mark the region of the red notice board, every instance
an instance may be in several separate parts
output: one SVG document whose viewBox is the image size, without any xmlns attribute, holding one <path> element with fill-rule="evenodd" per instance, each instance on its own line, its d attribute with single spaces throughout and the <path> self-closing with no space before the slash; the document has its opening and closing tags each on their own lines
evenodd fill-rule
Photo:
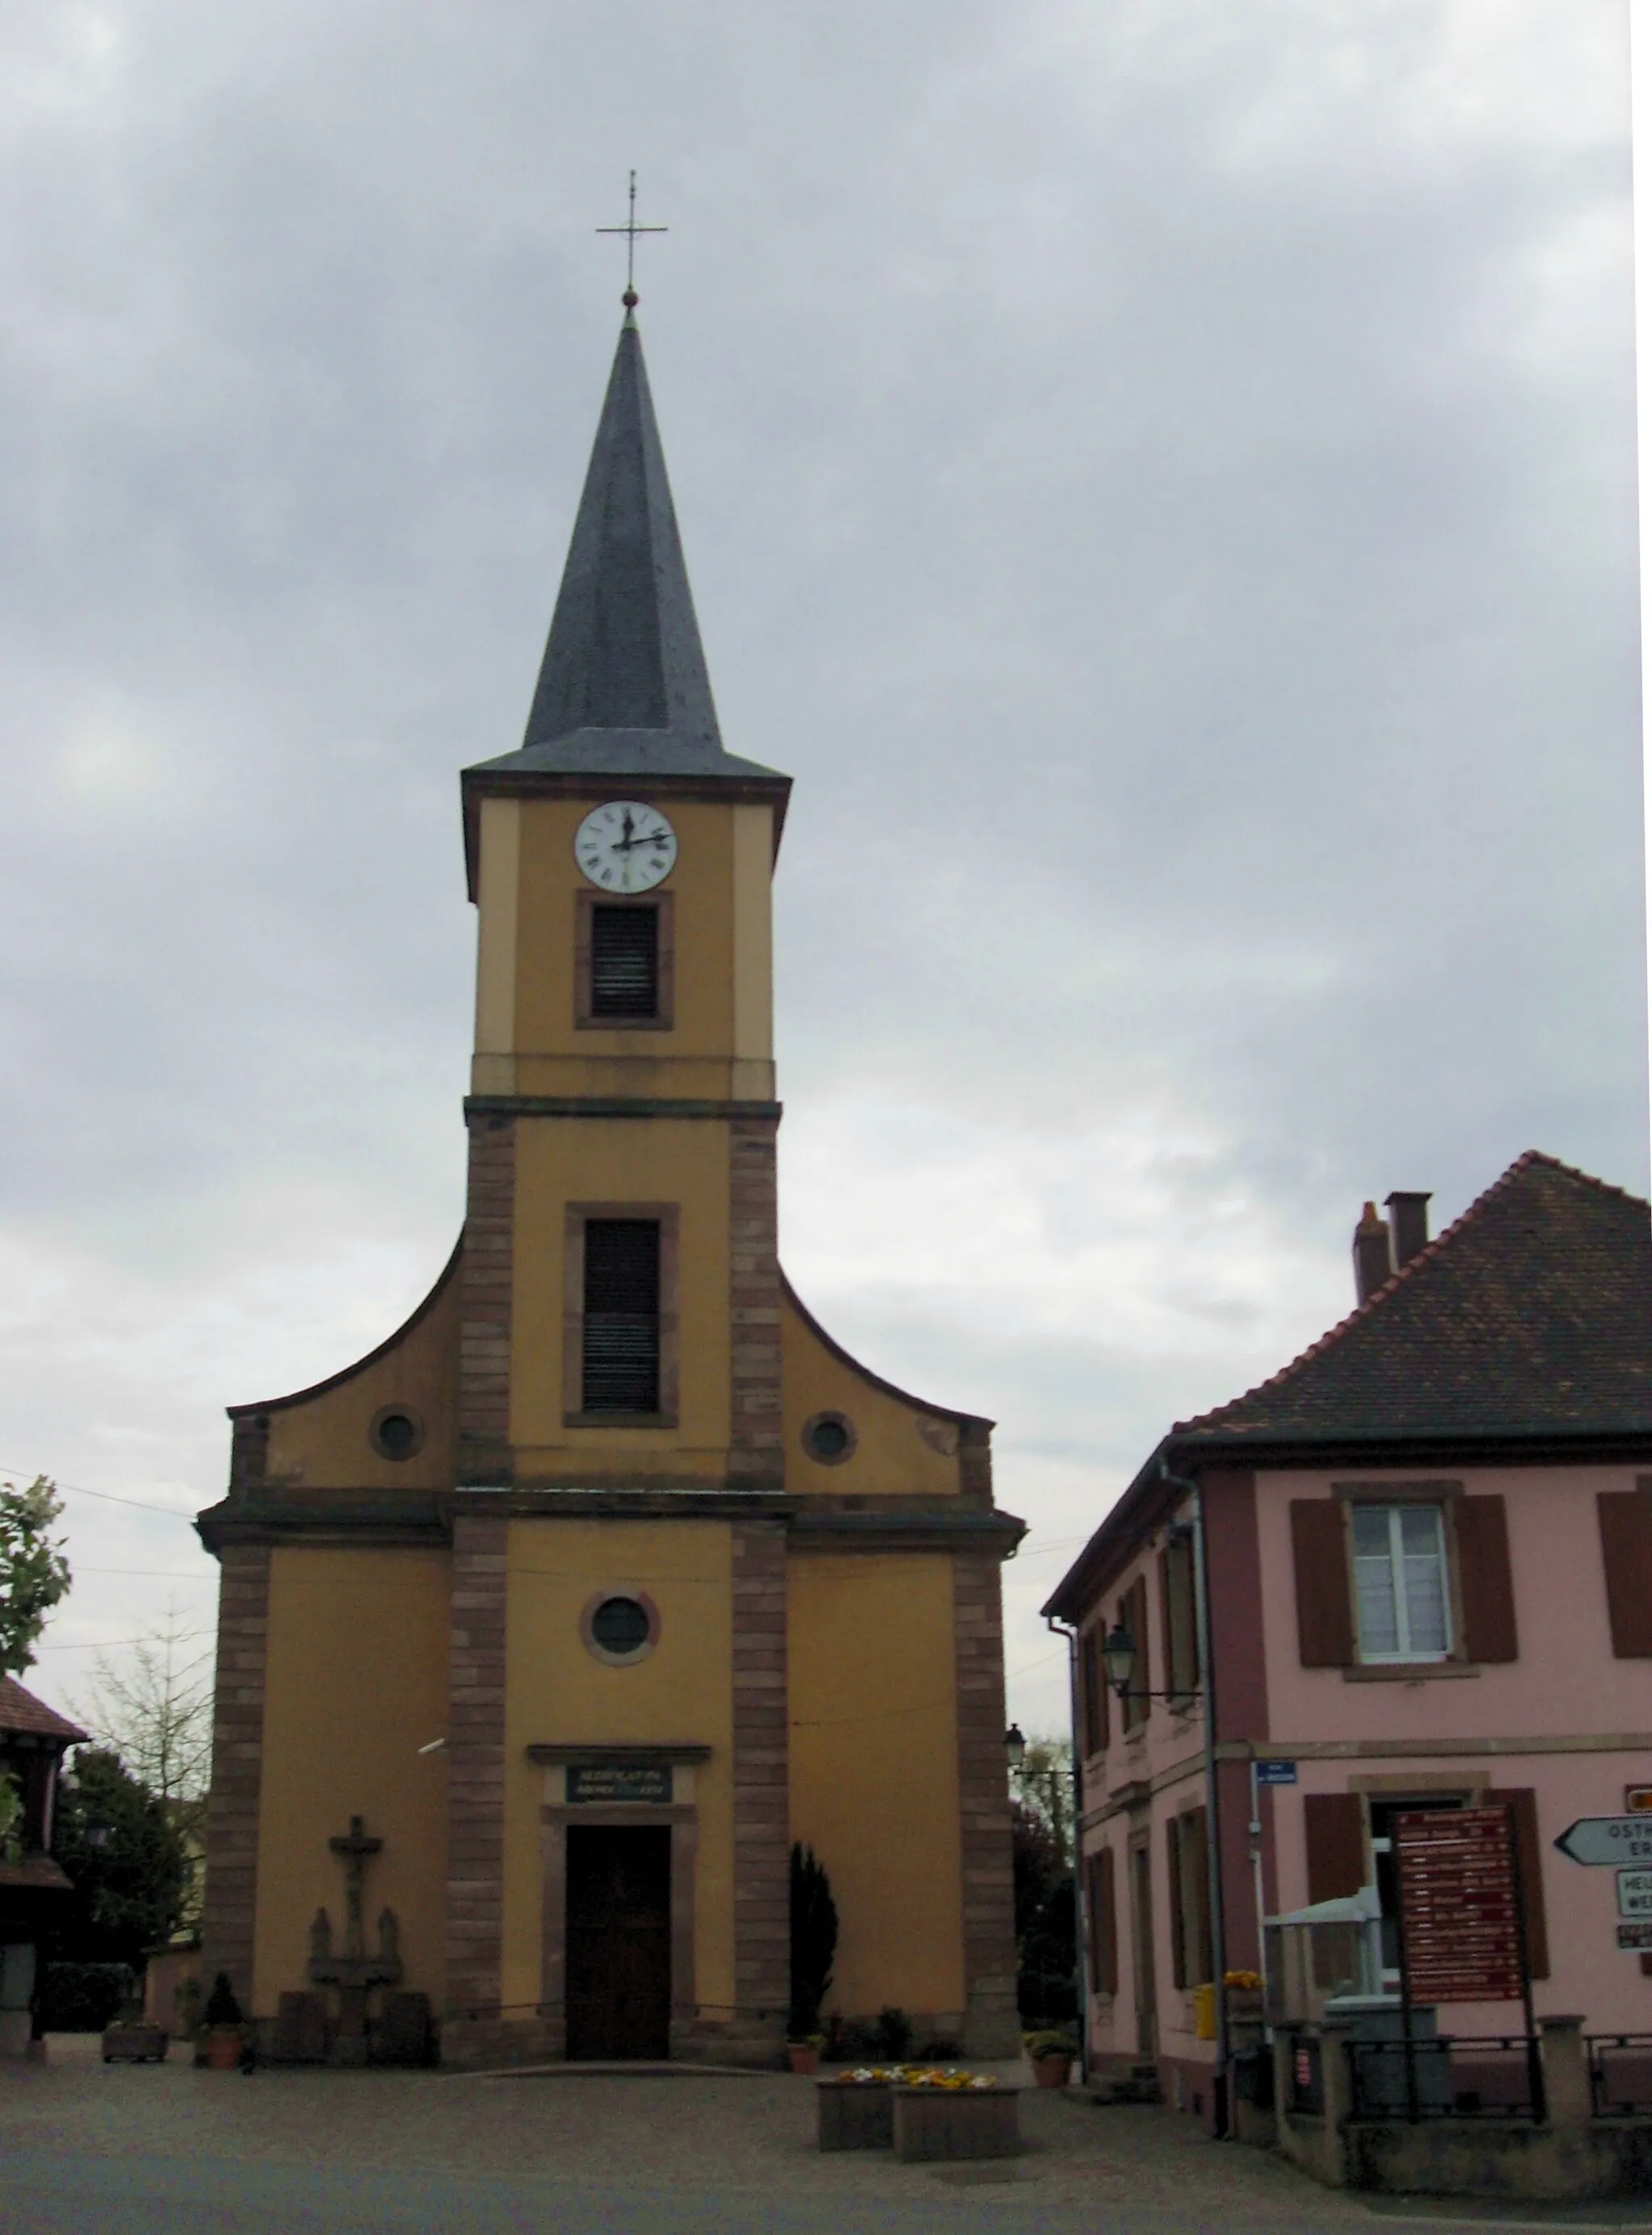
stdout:
<svg viewBox="0 0 1652 2235">
<path fill-rule="evenodd" d="M 1522 1971 L 1518 1886 L 1510 1822 L 1506 1811 L 1500 1806 L 1402 1813 L 1394 1821 L 1394 1845 L 1400 1900 L 1404 1970 L 1408 1997 L 1413 2003 L 1519 2000 L 1526 1990 Z"/>
</svg>

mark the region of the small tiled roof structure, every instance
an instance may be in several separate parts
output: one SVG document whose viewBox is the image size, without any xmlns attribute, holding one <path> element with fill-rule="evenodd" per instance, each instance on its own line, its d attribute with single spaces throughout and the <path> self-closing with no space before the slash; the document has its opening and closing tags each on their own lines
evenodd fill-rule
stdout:
<svg viewBox="0 0 1652 2235">
<path fill-rule="evenodd" d="M 12 1676 L 0 1676 L 0 1740 L 11 1734 L 58 1739 L 69 1744 L 85 1741 L 88 1734 L 36 1698 Z"/>
<path fill-rule="evenodd" d="M 1459 1464 L 1466 1454 L 1517 1461 L 1577 1453 L 1652 1457 L 1652 1206 L 1549 1156 L 1531 1150 L 1347 1317 L 1268 1379 L 1235 1400 L 1176 1425 L 1157 1446 L 1046 1603 L 1044 1612 L 1071 1618 L 1134 1541 L 1177 1498 L 1177 1471 L 1226 1465 L 1407 1464 L 1419 1458 Z"/>
<path fill-rule="evenodd" d="M 1290 1440 L 1438 1434 L 1652 1433 L 1652 1215 L 1648 1203 L 1534 1150 L 1522 1157 L 1457 1220 L 1340 1324 L 1255 1390 L 1172 1430 L 1177 1442 Z"/>
</svg>

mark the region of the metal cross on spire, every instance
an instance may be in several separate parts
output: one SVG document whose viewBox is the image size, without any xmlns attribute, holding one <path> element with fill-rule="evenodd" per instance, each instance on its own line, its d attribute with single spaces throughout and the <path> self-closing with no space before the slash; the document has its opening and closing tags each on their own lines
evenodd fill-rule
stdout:
<svg viewBox="0 0 1652 2235">
<path fill-rule="evenodd" d="M 627 265 L 626 285 L 622 301 L 628 314 L 633 311 L 639 299 L 634 285 L 634 249 L 636 238 L 642 233 L 664 233 L 670 229 L 663 226 L 640 226 L 636 221 L 637 174 L 633 168 L 629 174 L 629 211 L 627 223 L 619 226 L 594 228 L 600 234 L 624 235 L 627 240 Z"/>
</svg>

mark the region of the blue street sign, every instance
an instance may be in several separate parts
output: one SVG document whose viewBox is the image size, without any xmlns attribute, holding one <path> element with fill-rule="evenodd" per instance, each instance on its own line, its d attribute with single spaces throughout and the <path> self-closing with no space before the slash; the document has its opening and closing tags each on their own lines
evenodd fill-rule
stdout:
<svg viewBox="0 0 1652 2235">
<path fill-rule="evenodd" d="M 1262 1760 L 1255 1763 L 1258 1786 L 1294 1786 L 1297 1781 L 1297 1765 L 1294 1760 Z"/>
</svg>

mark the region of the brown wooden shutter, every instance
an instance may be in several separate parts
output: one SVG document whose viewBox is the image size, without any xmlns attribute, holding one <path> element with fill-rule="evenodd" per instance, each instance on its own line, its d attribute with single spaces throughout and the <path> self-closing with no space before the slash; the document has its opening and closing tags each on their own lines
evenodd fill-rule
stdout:
<svg viewBox="0 0 1652 2235">
<path fill-rule="evenodd" d="M 1103 1631 L 1101 1623 L 1095 1623 L 1082 1633 L 1080 1642 L 1080 1701 L 1083 1744 L 1086 1756 L 1104 1753 L 1109 1742 L 1108 1700 L 1101 1651 Z"/>
<path fill-rule="evenodd" d="M 1157 1557 L 1159 1613 L 1160 1644 L 1159 1660 L 1160 1668 L 1159 1689 L 1168 1697 L 1177 1692 L 1177 1673 L 1174 1663 L 1174 1635 L 1171 1613 L 1171 1583 L 1170 1554 L 1161 1550 Z"/>
<path fill-rule="evenodd" d="M 1133 1689 L 1129 1704 L 1128 1727 L 1137 1727 L 1145 1722 L 1150 1709 L 1151 1668 L 1148 1585 L 1145 1574 L 1137 1575 L 1128 1593 L 1131 1609 L 1130 1625 L 1137 1646 Z"/>
<path fill-rule="evenodd" d="M 1184 1537 L 1169 1547 L 1169 1603 L 1165 1617 L 1172 1636 L 1168 1659 L 1172 1670 L 1170 1684 L 1180 1698 L 1188 1698 L 1197 1689 L 1198 1662 L 1196 1624 L 1196 1596 L 1191 1540 Z"/>
<path fill-rule="evenodd" d="M 1187 1953 L 1183 1910 L 1179 1819 L 1172 1815 L 1165 1823 L 1167 1866 L 1167 1912 L 1170 1932 L 1172 1984 L 1180 1989 L 1187 1985 Z"/>
<path fill-rule="evenodd" d="M 1510 1813 L 1519 1873 L 1528 1961 L 1532 1979 L 1547 1979 L 1550 1974 L 1543 1872 L 1543 1855 L 1534 1788 L 1487 1790 L 1480 1796 L 1485 1806 L 1504 1806 Z"/>
<path fill-rule="evenodd" d="M 1652 1493 L 1643 1480 L 1635 1491 L 1597 1492 L 1597 1510 L 1613 1652 L 1616 1657 L 1652 1657 Z"/>
<path fill-rule="evenodd" d="M 1118 1992 L 1118 1932 L 1115 1852 L 1111 1845 L 1102 1848 L 1098 1857 L 1097 1914 L 1102 1924 L 1099 1991 L 1111 1995 Z"/>
<path fill-rule="evenodd" d="M 1342 1504 L 1339 1499 L 1322 1498 L 1290 1501 L 1290 1514 L 1295 1565 L 1300 1659 L 1303 1667 L 1347 1667 L 1356 1659 Z"/>
<path fill-rule="evenodd" d="M 1182 1820 L 1181 1842 L 1187 1911 L 1184 1930 L 1191 1984 L 1203 1984 L 1211 1981 L 1213 1961 L 1210 1920 L 1210 1854 L 1207 1810 L 1202 1806 L 1186 1812 Z"/>
<path fill-rule="evenodd" d="M 1518 1636 L 1508 1542 L 1505 1500 L 1499 1495 L 1465 1497 L 1455 1504 L 1455 1536 L 1465 1635 L 1462 1647 L 1468 1660 L 1478 1662 L 1512 1662 L 1518 1658 Z"/>
<path fill-rule="evenodd" d="M 1304 1798 L 1304 1818 L 1309 1903 L 1348 1897 L 1359 1891 L 1367 1880 L 1364 1807 L 1359 1793 L 1308 1794 Z"/>
</svg>

